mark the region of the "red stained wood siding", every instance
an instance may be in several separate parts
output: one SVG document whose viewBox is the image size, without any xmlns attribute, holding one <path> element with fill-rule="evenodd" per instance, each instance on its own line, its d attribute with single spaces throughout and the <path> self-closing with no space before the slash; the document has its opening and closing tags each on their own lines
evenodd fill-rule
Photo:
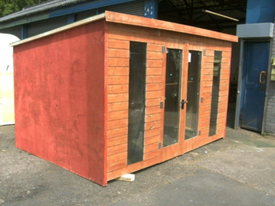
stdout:
<svg viewBox="0 0 275 206">
<path fill-rule="evenodd" d="M 16 145 L 20 148 L 80 175 L 97 183 L 103 185 L 107 184 L 105 164 L 107 160 L 105 149 L 104 107 L 105 103 L 104 96 L 104 51 L 105 21 L 101 20 L 93 23 L 93 27 L 89 24 L 84 25 L 24 44 L 14 47 L 14 65 L 15 93 Z"/>
</svg>

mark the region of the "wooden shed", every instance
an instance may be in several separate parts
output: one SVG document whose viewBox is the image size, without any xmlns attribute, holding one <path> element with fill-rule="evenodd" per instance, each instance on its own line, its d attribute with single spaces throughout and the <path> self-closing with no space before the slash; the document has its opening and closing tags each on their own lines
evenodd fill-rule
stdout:
<svg viewBox="0 0 275 206">
<path fill-rule="evenodd" d="M 221 138 L 225 138 L 230 70 L 231 43 L 237 41 L 237 37 L 212 31 L 174 23 L 106 11 L 105 13 L 20 41 L 13 43 L 14 49 L 15 111 L 16 146 L 101 185 L 106 185 L 108 181 L 121 176 L 162 162 Z"/>
</svg>

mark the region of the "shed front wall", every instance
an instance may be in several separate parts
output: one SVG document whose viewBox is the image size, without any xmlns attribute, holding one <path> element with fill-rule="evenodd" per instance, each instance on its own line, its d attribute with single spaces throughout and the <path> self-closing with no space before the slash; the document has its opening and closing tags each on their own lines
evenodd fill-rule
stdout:
<svg viewBox="0 0 275 206">
<path fill-rule="evenodd" d="M 106 77 L 108 86 L 107 89 L 107 162 L 107 179 L 110 180 L 120 176 L 164 161 L 199 147 L 220 138 L 225 138 L 228 93 L 229 87 L 231 48 L 231 43 L 229 42 L 202 37 L 160 30 L 113 23 L 108 23 L 107 63 L 108 61 Z M 184 136 L 186 111 L 182 111 L 180 118 L 180 130 L 179 143 L 175 145 L 172 149 L 159 148 L 159 143 L 163 142 L 163 129 L 164 111 L 160 107 L 160 102 L 165 100 L 165 91 L 166 53 L 162 52 L 163 46 L 167 48 L 183 49 L 183 59 L 181 95 L 182 99 L 186 99 L 187 92 L 188 56 L 189 50 L 202 51 L 202 58 L 200 82 L 200 99 L 204 99 L 199 104 L 199 115 L 198 130 L 200 134 L 196 137 L 188 140 L 184 140 Z M 127 165 L 128 122 L 129 80 L 129 55 L 130 41 L 147 43 L 146 78 L 146 95 L 145 126 L 144 149 L 143 161 L 129 165 Z M 209 137 L 209 131 L 212 89 L 214 56 L 214 51 L 222 51 L 222 58 L 220 80 L 217 126 L 217 131 L 215 135 Z"/>
<path fill-rule="evenodd" d="M 15 93 L 16 145 L 20 148 L 67 169 L 99 184 L 103 185 L 107 185 L 106 172 L 106 161 L 104 117 L 105 94 L 104 63 L 105 20 L 84 25 L 21 45 L 14 47 L 14 65 Z"/>
</svg>

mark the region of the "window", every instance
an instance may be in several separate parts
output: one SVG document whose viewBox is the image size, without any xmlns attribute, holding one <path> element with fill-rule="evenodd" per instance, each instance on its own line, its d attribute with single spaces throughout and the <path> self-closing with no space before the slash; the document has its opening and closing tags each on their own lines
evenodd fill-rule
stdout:
<svg viewBox="0 0 275 206">
<path fill-rule="evenodd" d="M 138 42 L 130 42 L 130 55 L 129 88 L 129 102 L 128 125 L 128 165 L 138 162 L 143 160 L 144 140 L 144 135 L 145 113 L 145 95 L 146 73 L 146 50 L 147 44 Z"/>
</svg>

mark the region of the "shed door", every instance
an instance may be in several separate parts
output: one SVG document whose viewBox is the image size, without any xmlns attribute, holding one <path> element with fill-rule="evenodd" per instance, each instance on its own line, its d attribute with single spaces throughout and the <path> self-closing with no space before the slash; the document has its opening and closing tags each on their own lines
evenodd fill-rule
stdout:
<svg viewBox="0 0 275 206">
<path fill-rule="evenodd" d="M 193 138 L 198 136 L 198 121 L 199 109 L 200 87 L 200 81 L 201 59 L 201 51 L 197 51 L 191 50 L 189 51 L 188 66 L 188 73 L 187 94 L 187 100 L 188 102 L 186 110 L 186 115 L 185 134 L 185 138 L 186 140 L 192 138 Z"/>
<path fill-rule="evenodd" d="M 261 132 L 263 117 L 265 97 L 266 87 L 268 62 L 269 52 L 269 42 L 253 42 L 245 44 L 245 51 L 243 79 L 243 84 L 242 105 L 240 127 L 256 131 Z"/>
<path fill-rule="evenodd" d="M 182 82 L 181 78 L 182 72 L 182 65 L 183 51 L 180 49 L 175 49 L 167 48 L 166 53 L 166 62 L 165 83 L 165 87 L 164 110 L 163 136 L 162 161 L 172 158 L 178 155 L 179 151 L 179 145 L 181 142 L 180 136 L 181 129 L 180 131 L 181 125 L 181 116 L 183 113 L 181 102 L 181 98 L 182 88 L 181 90 Z"/>
</svg>

